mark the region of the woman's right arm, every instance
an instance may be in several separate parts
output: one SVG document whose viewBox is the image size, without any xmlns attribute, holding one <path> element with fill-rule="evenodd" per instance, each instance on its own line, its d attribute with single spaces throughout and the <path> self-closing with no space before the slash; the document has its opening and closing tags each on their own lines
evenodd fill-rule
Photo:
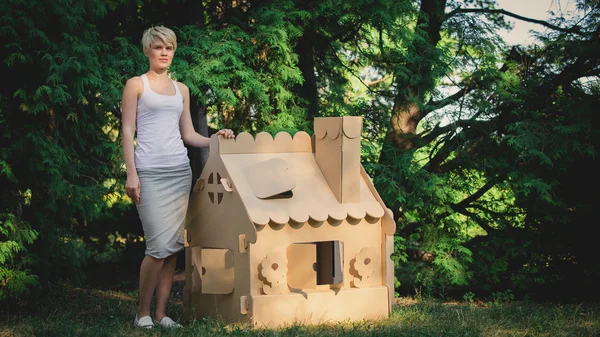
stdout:
<svg viewBox="0 0 600 337">
<path fill-rule="evenodd" d="M 135 165 L 134 158 L 134 136 L 136 128 L 136 119 L 137 103 L 142 83 L 140 77 L 134 77 L 128 80 L 123 91 L 122 98 L 122 143 L 125 163 L 127 172 L 126 191 L 127 195 L 137 204 L 140 197 L 140 184 Z"/>
</svg>

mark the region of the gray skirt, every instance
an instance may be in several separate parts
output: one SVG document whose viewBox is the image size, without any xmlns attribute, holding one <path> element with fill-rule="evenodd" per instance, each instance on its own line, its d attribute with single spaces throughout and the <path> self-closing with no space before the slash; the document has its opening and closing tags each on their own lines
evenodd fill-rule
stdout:
<svg viewBox="0 0 600 337">
<path fill-rule="evenodd" d="M 191 168 L 189 166 L 178 168 L 158 168 L 137 170 L 140 183 L 140 202 L 136 205 L 143 228 L 146 245 L 145 255 L 161 259 L 172 255 L 183 249 L 183 236 L 184 224 L 191 190 L 192 178 Z"/>
</svg>

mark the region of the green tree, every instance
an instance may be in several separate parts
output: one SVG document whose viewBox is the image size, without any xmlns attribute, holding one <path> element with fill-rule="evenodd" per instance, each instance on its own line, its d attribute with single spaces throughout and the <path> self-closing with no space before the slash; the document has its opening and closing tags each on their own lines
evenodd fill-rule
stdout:
<svg viewBox="0 0 600 337">
<path fill-rule="evenodd" d="M 11 0 L 0 3 L 0 36 L 4 47 L 0 53 L 0 70 L 5 81 L 0 92 L 0 164 L 1 168 L 0 237 L 3 241 L 0 253 L 0 284 L 5 290 L 4 295 L 17 295 L 35 283 L 35 275 L 40 275 L 46 280 L 57 276 L 77 279 L 90 253 L 73 229 L 78 227 L 82 228 L 104 207 L 103 199 L 112 186 L 103 184 L 106 179 L 114 176 L 116 147 L 111 129 L 116 123 L 115 116 L 102 105 L 115 99 L 104 95 L 105 82 L 100 57 L 109 51 L 101 41 L 94 24 L 106 11 L 101 2 L 41 1 L 27 1 Z"/>
<path fill-rule="evenodd" d="M 494 1 L 464 1 L 424 0 L 419 2 L 405 1 L 380 1 L 361 8 L 362 2 L 311 2 L 313 10 L 310 53 L 299 54 L 305 80 L 316 76 L 311 86 L 305 85 L 299 93 L 314 107 L 314 99 L 319 98 L 319 115 L 356 113 L 366 116 L 368 148 L 365 161 L 384 199 L 397 216 L 399 243 L 407 246 L 398 252 L 411 258 L 412 263 L 400 267 L 397 274 L 412 289 L 415 284 L 435 290 L 474 282 L 486 291 L 518 287 L 531 290 L 536 279 L 551 282 L 559 272 L 558 268 L 551 273 L 544 267 L 550 259 L 571 266 L 590 260 L 586 256 L 567 253 L 579 244 L 574 240 L 541 253 L 542 248 L 553 246 L 541 229 L 573 226 L 580 218 L 566 211 L 571 208 L 563 195 L 569 174 L 557 174 L 573 168 L 573 162 L 594 157 L 597 138 L 590 109 L 597 100 L 598 66 L 597 53 L 598 1 L 578 1 L 584 19 L 571 20 L 564 14 L 549 22 L 529 19 L 496 7 Z M 538 46 L 530 50 L 506 47 L 495 31 L 507 27 L 506 17 L 532 22 L 548 28 L 550 33 L 540 37 Z M 542 200 L 553 221 L 552 227 L 542 222 L 534 205 Z M 345 34 L 336 35 L 334 27 L 342 27 L 345 22 L 349 23 Z M 349 92 L 351 81 L 362 85 L 363 91 Z M 582 201 L 578 210 L 594 207 L 592 201 Z M 317 11 L 324 4 L 330 5 L 329 10 Z M 525 227 L 529 228 L 527 237 L 520 230 Z M 585 234 L 591 229 L 581 226 Z"/>
</svg>

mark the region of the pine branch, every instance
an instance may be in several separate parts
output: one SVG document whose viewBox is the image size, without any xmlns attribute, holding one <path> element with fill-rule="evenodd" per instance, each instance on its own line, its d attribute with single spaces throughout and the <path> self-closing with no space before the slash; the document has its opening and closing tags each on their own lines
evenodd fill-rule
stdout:
<svg viewBox="0 0 600 337">
<path fill-rule="evenodd" d="M 465 209 L 461 209 L 459 210 L 455 210 L 456 212 L 464 215 L 470 218 L 474 221 L 483 229 L 488 233 L 488 235 L 497 230 L 490 226 L 489 226 L 487 222 L 476 214 Z M 453 212 L 447 211 L 439 214 L 432 220 L 432 223 L 438 223 L 448 216 L 452 215 Z"/>
<path fill-rule="evenodd" d="M 511 211 L 507 211 L 499 212 L 493 211 L 487 208 L 482 205 L 477 203 L 472 203 L 474 204 L 469 205 L 469 208 L 473 208 L 487 213 L 492 215 L 498 218 L 509 216 L 516 216 L 524 214 L 521 212 Z"/>
<path fill-rule="evenodd" d="M 422 223 L 418 222 L 412 222 L 414 223 L 407 224 L 397 230 L 396 235 L 400 235 L 402 237 L 408 237 L 415 233 L 417 233 L 419 229 L 422 225 Z M 446 216 L 451 214 L 447 213 Z"/>
<path fill-rule="evenodd" d="M 110 162 L 107 162 L 100 159 L 96 157 L 90 152 L 89 152 L 87 153 L 86 154 L 87 158 L 88 158 L 99 164 L 103 165 L 101 166 L 111 167 L 111 168 L 115 166 Z"/>
<path fill-rule="evenodd" d="M 455 211 L 464 214 L 463 211 L 465 211 L 467 207 L 472 207 L 472 203 L 480 198 L 484 194 L 497 184 L 501 177 L 495 177 L 497 178 L 487 179 L 489 180 L 474 193 L 460 202 L 456 204 L 449 206 Z"/>
<path fill-rule="evenodd" d="M 462 210 L 456 212 L 458 212 L 466 216 L 467 216 L 477 223 L 480 227 L 486 231 L 489 236 L 492 233 L 497 231 L 497 230 L 490 226 L 489 226 L 487 222 L 476 214 L 471 212 L 464 209 Z"/>
<path fill-rule="evenodd" d="M 437 101 L 430 100 L 425 106 L 423 110 L 427 114 L 432 111 L 434 111 L 456 102 L 463 98 L 469 93 L 485 84 L 484 75 L 479 75 L 484 71 L 477 70 L 467 78 L 462 81 L 460 85 L 453 82 L 454 85 L 460 87 L 461 89 L 449 96 Z M 517 46 L 513 46 L 509 53 L 508 60 L 517 61 L 521 60 L 524 56 L 520 54 Z M 508 69 L 508 62 L 502 65 L 499 71 L 505 73 Z M 450 78 L 451 81 L 454 81 Z"/>
<path fill-rule="evenodd" d="M 476 119 L 479 115 L 472 117 L 468 119 L 458 120 L 452 123 L 447 124 L 443 126 L 438 125 L 426 135 L 421 137 L 423 144 L 421 145 L 427 145 L 442 135 L 450 132 L 459 128 L 462 128 L 488 124 L 490 121 L 482 121 Z M 420 135 L 424 133 L 423 131 Z"/>
<path fill-rule="evenodd" d="M 98 180 L 93 177 L 92 177 L 88 175 L 82 174 L 80 172 L 80 176 L 86 178 L 87 178 L 93 182 L 94 182 L 95 185 L 99 185 L 101 183 Z"/>
<path fill-rule="evenodd" d="M 479 110 L 467 120 L 459 120 L 441 127 L 438 125 L 424 136 L 419 135 L 421 142 L 421 147 L 427 145 L 444 134 L 451 133 L 460 128 L 462 133 L 466 133 L 466 138 L 471 139 L 475 142 L 489 136 L 488 133 L 494 130 L 502 130 L 509 123 L 513 120 L 514 116 L 508 116 L 504 114 L 500 114 L 494 118 L 482 120 L 478 119 L 485 110 Z M 460 162 L 456 163 L 458 157 L 449 162 L 444 162 L 449 156 L 454 151 L 459 147 L 459 137 L 453 137 L 445 142 L 443 146 L 429 162 L 424 167 L 425 171 L 441 173 L 447 172 L 461 165 Z"/>
<path fill-rule="evenodd" d="M 562 72 L 557 75 L 554 80 L 549 83 L 549 87 L 552 89 L 562 85 L 566 85 L 578 79 L 586 76 L 590 76 L 590 74 L 596 74 L 600 71 L 597 67 L 597 65 L 600 60 L 600 55 L 595 55 L 589 58 L 580 57 L 573 63 L 565 67 Z M 589 44 L 589 47 L 597 48 L 599 44 L 597 43 L 595 47 L 594 44 Z"/>
<path fill-rule="evenodd" d="M 425 114 L 437 110 L 446 106 L 454 103 L 465 96 L 472 91 L 478 87 L 475 85 L 466 85 L 459 90 L 455 93 L 440 100 L 434 101 L 430 100 L 425 106 L 423 110 Z"/>
<path fill-rule="evenodd" d="M 571 33 L 580 35 L 584 34 L 579 26 L 573 26 L 569 28 L 560 27 L 543 20 L 539 20 L 522 16 L 502 9 L 473 8 L 461 8 L 459 7 L 445 15 L 445 20 L 447 20 L 454 16 L 458 14 L 465 13 L 490 14 L 500 14 L 515 18 L 516 19 L 531 23 L 538 24 L 543 26 L 560 32 L 567 33 Z"/>
<path fill-rule="evenodd" d="M 451 136 L 447 136 L 443 138 L 450 138 L 449 140 L 444 142 L 442 148 L 438 151 L 436 153 L 432 158 L 431 156 L 427 164 L 422 168 L 428 172 L 435 172 L 440 173 L 440 167 L 441 163 L 445 161 L 449 156 L 452 153 L 459 147 L 459 142 L 454 138 L 449 137 Z"/>
<path fill-rule="evenodd" d="M 560 73 L 555 76 L 542 87 L 540 91 L 543 92 L 550 92 L 555 90 L 559 87 L 566 87 L 570 86 L 572 82 L 583 77 L 599 72 L 600 53 L 596 52 L 600 47 L 600 25 L 598 25 L 595 30 L 591 38 L 585 41 L 580 42 L 578 47 L 589 52 L 581 55 L 572 63 L 565 66 Z"/>
<path fill-rule="evenodd" d="M 334 54 L 338 61 L 341 66 L 345 69 L 365 87 L 367 91 L 376 95 L 381 95 L 381 96 L 385 95 L 383 91 L 372 90 L 372 87 L 380 83 L 384 82 L 394 75 L 389 74 L 383 77 L 379 80 L 372 81 L 366 82 L 362 79 L 360 75 L 355 72 L 350 66 L 346 65 L 344 61 L 336 54 Z"/>
<path fill-rule="evenodd" d="M 487 222 L 476 214 L 467 210 L 467 208 L 473 208 L 481 210 L 489 214 L 493 214 L 497 215 L 499 214 L 490 211 L 475 203 L 475 201 L 482 197 L 483 195 L 496 185 L 499 181 L 503 179 L 502 176 L 498 176 L 495 178 L 490 179 L 474 193 L 460 202 L 456 204 L 450 206 L 452 210 L 456 212 L 464 215 L 469 217 L 479 225 L 483 229 L 489 234 L 497 230 L 490 226 L 489 226 Z"/>
</svg>

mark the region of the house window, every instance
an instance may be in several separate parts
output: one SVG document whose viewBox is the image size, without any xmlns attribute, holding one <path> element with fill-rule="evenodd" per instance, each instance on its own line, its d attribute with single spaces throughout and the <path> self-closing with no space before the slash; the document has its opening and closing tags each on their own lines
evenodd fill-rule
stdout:
<svg viewBox="0 0 600 337">
<path fill-rule="evenodd" d="M 290 288 L 297 289 L 314 289 L 322 285 L 333 285 L 342 283 L 343 279 L 343 243 L 339 241 L 326 241 L 320 242 L 299 243 L 290 245 L 287 250 L 288 264 L 288 284 Z"/>
<path fill-rule="evenodd" d="M 221 192 L 215 192 L 215 190 L 219 190 L 214 188 L 217 185 L 221 185 L 221 177 L 219 173 L 216 173 L 216 180 L 215 178 L 215 174 L 214 172 L 209 174 L 208 183 L 209 187 L 208 194 L 211 203 L 215 204 L 220 204 L 222 201 L 223 197 L 223 193 Z"/>
<path fill-rule="evenodd" d="M 193 269 L 192 274 L 192 292 L 196 292 L 200 291 L 205 294 L 228 294 L 234 291 L 234 275 L 233 252 L 227 249 L 219 249 L 194 247 L 190 249 L 192 255 L 191 257 Z"/>
<path fill-rule="evenodd" d="M 317 285 L 332 284 L 340 284 L 343 280 L 343 271 L 342 256 L 343 258 L 342 244 L 338 241 L 329 241 L 327 242 L 319 242 L 316 244 L 317 252 Z"/>
</svg>

